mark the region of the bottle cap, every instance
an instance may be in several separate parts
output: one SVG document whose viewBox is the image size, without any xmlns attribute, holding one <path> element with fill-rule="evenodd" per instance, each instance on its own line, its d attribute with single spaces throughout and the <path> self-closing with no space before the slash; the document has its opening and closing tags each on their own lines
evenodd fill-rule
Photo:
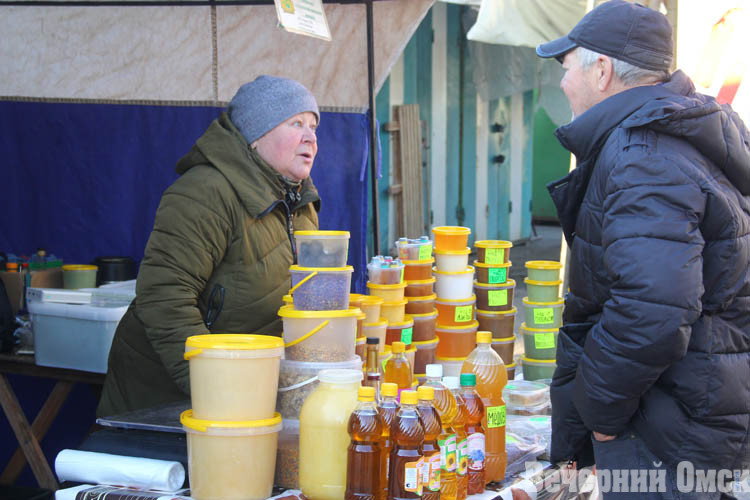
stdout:
<svg viewBox="0 0 750 500">
<path fill-rule="evenodd" d="M 397 384 L 393 383 L 382 383 L 380 388 L 381 396 L 396 397 L 398 394 L 398 388 Z"/>
<path fill-rule="evenodd" d="M 367 337 L 366 344 L 369 345 L 379 345 L 379 338 L 377 337 Z"/>
<path fill-rule="evenodd" d="M 430 386 L 422 385 L 417 388 L 417 394 L 418 400 L 429 401 L 434 400 L 434 388 Z"/>
<path fill-rule="evenodd" d="M 476 384 L 476 375 L 473 373 L 462 373 L 460 376 L 460 385 L 463 386 L 475 386 Z"/>
<path fill-rule="evenodd" d="M 405 350 L 405 346 L 404 342 L 396 341 L 392 343 L 392 353 L 396 354 L 399 353 L 403 353 Z"/>
<path fill-rule="evenodd" d="M 417 403 L 418 396 L 416 391 L 406 390 L 401 392 L 400 399 L 401 404 L 405 404 L 414 405 Z"/>
<path fill-rule="evenodd" d="M 478 331 L 476 335 L 476 337 L 477 343 L 481 343 L 488 344 L 492 342 L 492 333 L 488 331 Z"/>
<path fill-rule="evenodd" d="M 459 389 L 460 387 L 459 377 L 451 376 L 447 376 L 442 378 L 443 383 L 448 389 L 452 390 Z"/>
<path fill-rule="evenodd" d="M 443 366 L 440 364 L 427 364 L 425 373 L 427 377 L 434 377 L 441 378 L 443 374 Z"/>
<path fill-rule="evenodd" d="M 358 401 L 374 401 L 375 393 L 375 388 L 368 386 L 360 386 L 358 389 Z"/>
</svg>

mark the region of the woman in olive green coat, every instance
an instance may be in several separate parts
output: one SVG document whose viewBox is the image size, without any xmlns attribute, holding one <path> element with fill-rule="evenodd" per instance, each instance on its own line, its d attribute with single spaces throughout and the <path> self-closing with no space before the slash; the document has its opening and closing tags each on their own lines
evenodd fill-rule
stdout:
<svg viewBox="0 0 750 500">
<path fill-rule="evenodd" d="M 225 112 L 215 120 L 175 167 L 180 176 L 163 194 L 138 274 L 135 299 L 118 326 L 110 352 L 108 370 L 97 415 L 107 416 L 189 398 L 188 364 L 183 358 L 185 340 L 190 336 L 215 332 L 281 334 L 281 324 L 276 313 L 290 287 L 289 267 L 295 258 L 293 231 L 317 229 L 320 199 L 309 175 L 318 148 L 315 133 L 320 116 L 315 99 L 305 87 L 291 79 L 263 76 L 241 87 Z"/>
</svg>

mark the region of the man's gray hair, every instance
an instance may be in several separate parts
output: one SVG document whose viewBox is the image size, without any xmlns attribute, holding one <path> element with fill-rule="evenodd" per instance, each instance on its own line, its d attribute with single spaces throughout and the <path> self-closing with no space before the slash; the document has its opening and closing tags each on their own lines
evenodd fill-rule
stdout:
<svg viewBox="0 0 750 500">
<path fill-rule="evenodd" d="M 609 57 L 613 64 L 613 71 L 622 83 L 629 86 L 638 84 L 647 81 L 651 82 L 656 81 L 663 82 L 669 80 L 670 74 L 668 71 L 651 70 L 638 67 L 626 62 L 610 56 L 605 56 Z M 579 46 L 576 49 L 579 62 L 582 68 L 588 68 L 595 63 L 598 57 L 603 54 Z"/>
</svg>

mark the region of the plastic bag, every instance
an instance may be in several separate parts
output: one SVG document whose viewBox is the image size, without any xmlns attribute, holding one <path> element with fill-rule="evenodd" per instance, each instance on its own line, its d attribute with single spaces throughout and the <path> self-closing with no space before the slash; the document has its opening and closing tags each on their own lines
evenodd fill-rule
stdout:
<svg viewBox="0 0 750 500">
<path fill-rule="evenodd" d="M 545 454 L 549 457 L 551 442 L 551 416 L 547 415 L 536 415 L 530 416 L 512 415 L 508 415 L 506 423 L 506 429 L 508 433 L 512 433 L 525 438 L 532 438 L 539 435 L 545 442 Z"/>
<path fill-rule="evenodd" d="M 545 452 L 547 445 L 547 440 L 539 434 L 533 435 L 522 436 L 508 431 L 506 426 L 506 445 L 507 459 L 506 476 L 520 472 L 525 470 L 525 465 L 527 461 L 535 461 L 539 456 Z"/>
</svg>

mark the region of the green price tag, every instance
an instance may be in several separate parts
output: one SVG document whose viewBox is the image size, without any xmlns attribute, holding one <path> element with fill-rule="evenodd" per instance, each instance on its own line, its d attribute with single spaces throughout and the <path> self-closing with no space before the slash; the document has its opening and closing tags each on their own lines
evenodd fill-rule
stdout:
<svg viewBox="0 0 750 500">
<path fill-rule="evenodd" d="M 553 332 L 548 333 L 534 333 L 534 345 L 536 349 L 547 349 L 555 347 L 555 337 Z"/>
<path fill-rule="evenodd" d="M 529 420 L 530 422 L 546 424 L 550 421 L 551 417 L 547 416 L 540 416 L 536 417 L 530 417 Z"/>
<path fill-rule="evenodd" d="M 432 252 L 432 246 L 431 244 L 427 244 L 419 247 L 419 253 L 418 260 L 428 260 L 431 258 Z"/>
<path fill-rule="evenodd" d="M 405 266 L 401 268 L 400 283 L 402 283 L 404 282 L 404 278 Z"/>
<path fill-rule="evenodd" d="M 471 304 L 466 306 L 457 306 L 455 309 L 454 322 L 459 323 L 468 322 L 472 320 L 473 307 Z"/>
<path fill-rule="evenodd" d="M 382 366 L 383 372 L 384 374 L 386 370 L 386 366 L 388 359 L 386 359 L 381 362 Z"/>
<path fill-rule="evenodd" d="M 502 283 L 506 282 L 507 278 L 507 268 L 490 268 L 488 273 L 488 277 L 489 283 L 493 284 Z"/>
<path fill-rule="evenodd" d="M 488 428 L 504 427 L 506 423 L 506 408 L 505 404 L 500 406 L 490 407 L 487 408 L 487 424 Z"/>
<path fill-rule="evenodd" d="M 488 300 L 489 306 L 503 306 L 508 304 L 508 290 L 489 290 L 488 293 Z"/>
<path fill-rule="evenodd" d="M 504 263 L 504 249 L 500 248 L 486 248 L 485 251 L 485 264 L 500 264 Z"/>
<path fill-rule="evenodd" d="M 535 324 L 554 324 L 554 308 L 535 308 L 533 312 L 533 316 Z"/>
<path fill-rule="evenodd" d="M 402 330 L 401 335 L 401 343 L 402 341 L 405 345 L 409 345 L 412 343 L 413 327 L 409 327 Z"/>
</svg>

